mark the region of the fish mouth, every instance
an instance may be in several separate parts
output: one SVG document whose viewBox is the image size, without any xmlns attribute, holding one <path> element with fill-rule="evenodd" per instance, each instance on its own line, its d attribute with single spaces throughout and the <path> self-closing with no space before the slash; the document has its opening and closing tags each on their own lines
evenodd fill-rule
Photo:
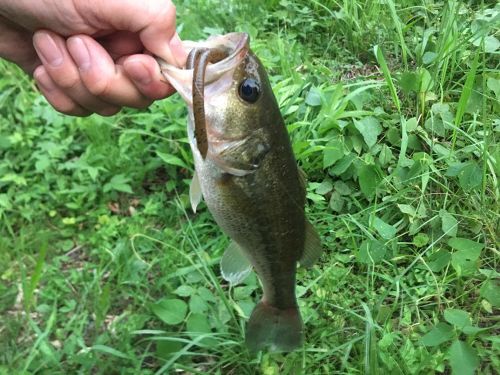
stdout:
<svg viewBox="0 0 500 375">
<path fill-rule="evenodd" d="M 232 71 L 239 65 L 246 55 L 249 49 L 249 34 L 241 32 L 228 33 L 230 34 L 211 36 L 206 40 L 197 42 L 189 41 L 183 41 L 182 44 L 188 54 L 195 48 L 206 48 L 210 49 L 217 48 L 222 48 L 228 51 L 227 57 L 213 64 L 209 64 L 206 68 L 205 75 L 205 85 L 208 86 L 216 82 L 227 73 Z M 180 68 L 168 63 L 160 58 L 156 57 L 156 59 L 159 64 L 161 73 L 167 80 L 179 93 L 187 103 L 188 105 L 192 106 L 192 91 L 193 69 Z"/>
</svg>

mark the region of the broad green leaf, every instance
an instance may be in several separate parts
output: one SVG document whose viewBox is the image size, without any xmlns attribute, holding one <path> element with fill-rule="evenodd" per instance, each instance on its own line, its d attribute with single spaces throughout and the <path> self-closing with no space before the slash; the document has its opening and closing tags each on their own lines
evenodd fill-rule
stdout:
<svg viewBox="0 0 500 375">
<path fill-rule="evenodd" d="M 381 150 L 378 157 L 380 162 L 381 166 L 385 166 L 386 165 L 390 162 L 393 157 L 393 155 L 391 149 L 385 144 L 383 144 L 381 148 Z"/>
<path fill-rule="evenodd" d="M 470 326 L 471 323 L 470 320 L 469 314 L 465 311 L 458 309 L 446 309 L 444 313 L 444 317 L 446 321 L 461 330 L 466 326 Z"/>
<path fill-rule="evenodd" d="M 448 243 L 451 247 L 457 250 L 452 255 L 452 265 L 458 274 L 467 276 L 473 274 L 477 269 L 479 256 L 480 258 L 481 251 L 484 245 L 467 239 L 461 238 L 453 238 L 448 241 Z"/>
<path fill-rule="evenodd" d="M 446 130 L 444 125 L 442 119 L 435 115 L 430 117 L 424 122 L 424 128 L 433 134 L 443 137 L 446 135 Z"/>
<path fill-rule="evenodd" d="M 475 372 L 475 370 L 479 364 L 479 359 L 477 354 L 475 350 L 467 343 L 459 340 L 455 340 L 452 344 L 449 350 L 449 358 L 451 367 L 454 375 L 473 375 Z"/>
<path fill-rule="evenodd" d="M 418 92 L 424 93 L 429 91 L 433 88 L 435 83 L 432 77 L 432 76 L 427 69 L 421 67 L 420 72 L 420 81 L 419 79 L 420 85 L 420 91 Z"/>
<path fill-rule="evenodd" d="M 182 348 L 183 344 L 182 343 L 177 341 L 163 340 L 157 340 L 159 341 L 155 341 L 156 351 L 156 355 L 160 358 L 165 359 L 165 360 L 171 357 L 172 353 L 174 353 L 179 352 Z"/>
<path fill-rule="evenodd" d="M 466 165 L 466 163 L 454 162 L 456 163 L 451 163 L 445 173 L 445 176 L 449 177 L 453 177 L 458 176 L 463 169 Z"/>
<path fill-rule="evenodd" d="M 104 185 L 103 190 L 104 192 L 108 192 L 112 190 L 128 193 L 132 194 L 133 192 L 129 184 L 130 178 L 123 175 L 124 174 L 120 174 L 112 177 L 110 181 Z"/>
<path fill-rule="evenodd" d="M 438 143 L 435 143 L 432 147 L 432 149 L 437 155 L 441 157 L 446 156 L 444 157 L 449 157 L 452 155 L 452 151 L 448 148 Z"/>
<path fill-rule="evenodd" d="M 197 333 L 210 333 L 211 329 L 206 315 L 198 314 L 194 313 L 192 314 L 191 314 L 187 320 L 186 325 L 187 330 L 190 334 Z M 198 336 L 196 335 L 191 335 L 194 336 Z"/>
<path fill-rule="evenodd" d="M 201 297 L 199 295 L 195 294 L 196 295 L 192 295 L 189 301 L 189 308 L 192 313 L 197 313 L 201 314 L 207 311 L 208 309 L 208 305 L 206 301 Z"/>
<path fill-rule="evenodd" d="M 181 285 L 173 292 L 179 296 L 184 297 L 186 297 L 191 295 L 194 293 L 194 289 L 191 286 L 187 285 Z"/>
<path fill-rule="evenodd" d="M 354 119 L 354 124 L 356 128 L 360 133 L 362 135 L 365 142 L 370 148 L 374 146 L 377 142 L 377 138 L 380 134 L 382 132 L 382 128 L 378 120 L 375 117 L 369 116 L 359 120 Z"/>
<path fill-rule="evenodd" d="M 342 174 L 351 166 L 352 162 L 356 159 L 356 155 L 352 153 L 349 153 L 349 154 L 343 157 L 334 167 L 330 169 L 330 172 L 334 175 L 340 176 Z"/>
<path fill-rule="evenodd" d="M 341 212 L 344 206 L 345 200 L 337 190 L 334 190 L 330 198 L 329 205 L 331 209 L 335 212 Z"/>
<path fill-rule="evenodd" d="M 0 178 L 0 182 L 12 182 L 17 185 L 21 186 L 25 186 L 27 185 L 27 181 L 26 180 L 23 176 L 13 173 L 6 173 L 5 175 Z"/>
<path fill-rule="evenodd" d="M 496 37 L 492 35 L 491 35 L 484 37 L 484 51 L 487 53 L 495 53 L 500 47 L 500 43 Z M 482 41 L 480 38 L 473 40 L 473 45 L 477 46 L 481 46 Z"/>
<path fill-rule="evenodd" d="M 464 191 L 469 191 L 473 189 L 477 188 L 481 186 L 483 176 L 482 171 L 478 164 L 475 162 L 469 162 L 462 168 L 458 175 L 459 179 L 459 183 Z"/>
<path fill-rule="evenodd" d="M 409 183 L 414 184 L 418 182 L 417 178 L 421 177 L 423 172 L 427 169 L 427 166 L 424 161 L 418 160 L 413 162 L 413 164 L 404 177 L 404 181 Z"/>
<path fill-rule="evenodd" d="M 416 210 L 410 205 L 404 204 L 397 204 L 397 205 L 401 212 L 407 214 L 412 217 L 415 217 L 417 213 L 416 214 Z"/>
<path fill-rule="evenodd" d="M 408 132 L 412 132 L 416 130 L 418 125 L 417 118 L 413 117 L 412 117 L 406 120 L 406 129 Z"/>
<path fill-rule="evenodd" d="M 343 195 L 343 196 L 352 194 L 352 191 L 350 187 L 344 182 L 340 180 L 338 180 L 334 182 L 334 188 L 339 194 Z"/>
<path fill-rule="evenodd" d="M 51 160 L 45 155 L 41 155 L 35 164 L 35 168 L 37 171 L 38 172 L 42 172 L 46 170 L 50 165 L 51 164 Z"/>
<path fill-rule="evenodd" d="M 11 209 L 12 208 L 12 204 L 11 203 L 8 195 L 6 194 L 0 194 L 0 207 L 2 207 L 7 209 Z"/>
<path fill-rule="evenodd" d="M 476 326 L 468 325 L 469 326 L 465 326 L 462 330 L 463 333 L 467 335 L 474 335 L 482 331 L 488 330 L 489 329 L 488 327 L 484 328 L 480 328 Z"/>
<path fill-rule="evenodd" d="M 382 180 L 382 179 L 376 166 L 370 164 L 366 165 L 366 164 L 360 168 L 359 175 L 359 182 L 361 190 L 367 199 L 371 199 L 375 195 L 376 189 Z"/>
<path fill-rule="evenodd" d="M 355 134 L 345 138 L 349 141 L 352 145 L 353 150 L 358 154 L 360 154 L 363 150 L 364 141 L 361 135 L 357 135 Z"/>
<path fill-rule="evenodd" d="M 161 320 L 170 325 L 175 325 L 181 323 L 184 319 L 186 315 L 187 311 L 187 305 L 184 301 L 177 299 L 164 299 L 156 303 L 151 306 L 152 310 Z"/>
<path fill-rule="evenodd" d="M 371 264 L 380 262 L 384 257 L 387 249 L 383 242 L 375 240 L 365 240 L 361 245 L 359 251 L 357 255 L 358 260 L 360 263 Z"/>
<path fill-rule="evenodd" d="M 178 166 L 184 168 L 189 169 L 187 165 L 180 159 L 176 156 L 158 151 L 157 150 L 157 155 L 166 163 L 172 165 Z"/>
<path fill-rule="evenodd" d="M 309 91 L 306 96 L 305 101 L 307 105 L 312 106 L 320 106 L 321 104 L 321 97 L 320 92 L 317 88 L 313 86 Z"/>
<path fill-rule="evenodd" d="M 333 187 L 332 183 L 328 180 L 324 180 L 316 189 L 316 191 L 315 191 L 317 194 L 324 195 L 332 191 Z"/>
<path fill-rule="evenodd" d="M 306 196 L 307 199 L 309 199 L 314 202 L 321 202 L 325 201 L 325 197 L 321 195 L 312 192 L 308 192 Z"/>
<path fill-rule="evenodd" d="M 186 329 L 190 337 L 194 339 L 201 335 L 205 335 L 211 333 L 211 328 L 206 314 L 198 314 L 192 313 L 188 318 L 186 324 Z M 207 336 L 200 340 L 200 344 L 209 346 L 213 346 L 217 344 L 216 340 L 212 337 Z"/>
<path fill-rule="evenodd" d="M 470 251 L 475 254 L 475 253 L 479 252 L 484 248 L 484 244 L 480 243 L 464 238 L 456 237 L 458 238 L 452 238 L 448 240 L 448 245 L 452 247 L 454 249 L 459 251 L 463 251 L 465 252 Z"/>
<path fill-rule="evenodd" d="M 494 92 L 496 98 L 499 99 L 500 99 L 500 79 L 492 78 L 494 77 L 489 77 L 487 80 L 487 86 L 490 90 Z M 1 145 L 0 147 L 1 149 Z"/>
<path fill-rule="evenodd" d="M 385 134 L 385 135 L 387 139 L 392 145 L 396 146 L 400 146 L 402 142 L 401 136 L 401 132 L 397 129 L 393 127 L 390 127 L 388 131 Z"/>
<path fill-rule="evenodd" d="M 334 139 L 336 140 L 329 141 L 326 145 L 323 151 L 323 169 L 331 166 L 344 157 L 344 146 L 342 141 L 338 139 Z"/>
<path fill-rule="evenodd" d="M 431 64 L 436 58 L 438 56 L 437 53 L 429 51 L 425 52 L 422 58 L 422 62 L 425 64 Z"/>
<path fill-rule="evenodd" d="M 425 233 L 419 233 L 413 237 L 413 244 L 417 247 L 419 248 L 423 247 L 427 245 L 430 239 L 428 235 Z"/>
<path fill-rule="evenodd" d="M 420 340 L 423 345 L 428 346 L 437 346 L 453 338 L 454 334 L 453 327 L 448 324 L 443 322 L 438 322 L 432 329 L 432 330 L 425 334 Z"/>
<path fill-rule="evenodd" d="M 439 214 L 441 218 L 442 226 L 442 231 L 449 236 L 453 237 L 457 236 L 458 222 L 453 215 L 447 212 L 447 211 L 443 209 L 441 210 L 440 210 Z"/>
<path fill-rule="evenodd" d="M 489 280 L 484 283 L 480 290 L 480 295 L 484 298 L 489 301 L 492 306 L 499 308 L 500 306 L 500 280 Z"/>
<path fill-rule="evenodd" d="M 375 229 L 383 239 L 389 240 L 395 237 L 397 230 L 395 227 L 387 223 L 381 219 L 375 216 L 373 220 L 373 226 Z"/>
<path fill-rule="evenodd" d="M 417 93 L 419 89 L 420 84 L 419 79 L 420 79 L 420 75 L 418 73 L 410 71 L 406 71 L 399 77 L 398 82 L 399 86 L 404 93 L 408 95 L 409 93 L 413 92 Z"/>
<path fill-rule="evenodd" d="M 427 264 L 431 271 L 435 272 L 439 272 L 445 268 L 449 263 L 451 258 L 451 254 L 448 251 L 444 250 L 440 250 L 430 256 L 428 261 Z"/>
</svg>

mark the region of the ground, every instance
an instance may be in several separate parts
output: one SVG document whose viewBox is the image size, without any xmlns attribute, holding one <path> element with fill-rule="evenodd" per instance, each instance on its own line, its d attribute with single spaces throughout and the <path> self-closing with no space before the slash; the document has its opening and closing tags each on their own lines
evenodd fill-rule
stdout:
<svg viewBox="0 0 500 375">
<path fill-rule="evenodd" d="M 497 373 L 499 366 L 499 200 L 500 148 L 498 144 L 500 83 L 498 31 L 500 8 L 495 1 L 388 0 L 384 1 L 238 1 L 189 0 L 177 2 L 179 35 L 184 39 L 201 39 L 224 32 L 245 31 L 251 35 L 251 45 L 268 71 L 300 165 L 308 177 L 307 215 L 319 231 L 326 251 L 313 269 L 299 269 L 297 291 L 306 328 L 305 347 L 291 354 L 263 353 L 251 357 L 243 345 L 244 324 L 261 291 L 255 275 L 232 289 L 220 277 L 218 262 L 228 242 L 203 205 L 195 215 L 189 210 L 188 189 L 194 166 L 186 138 L 186 107 L 178 96 L 163 100 L 142 111 L 126 110 L 112 117 L 73 118 L 57 114 L 37 92 L 32 80 L 11 64 L 0 62 L 0 351 L 0 374 L 167 374 L 359 374 Z"/>
</svg>

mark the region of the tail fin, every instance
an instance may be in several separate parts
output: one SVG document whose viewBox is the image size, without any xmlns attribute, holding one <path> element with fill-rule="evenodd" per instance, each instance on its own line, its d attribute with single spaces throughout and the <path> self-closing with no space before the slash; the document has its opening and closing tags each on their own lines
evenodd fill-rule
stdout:
<svg viewBox="0 0 500 375">
<path fill-rule="evenodd" d="M 303 325 L 298 307 L 294 307 L 283 310 L 277 308 L 266 304 L 263 300 L 257 304 L 252 313 L 246 329 L 246 344 L 250 351 L 255 352 L 264 349 L 269 346 L 271 351 L 280 351 L 289 352 L 301 346 L 303 337 Z"/>
</svg>

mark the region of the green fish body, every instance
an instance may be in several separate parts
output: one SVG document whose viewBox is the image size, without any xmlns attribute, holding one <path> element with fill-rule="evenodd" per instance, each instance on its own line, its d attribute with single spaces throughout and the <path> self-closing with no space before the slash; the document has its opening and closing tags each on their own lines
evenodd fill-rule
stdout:
<svg viewBox="0 0 500 375">
<path fill-rule="evenodd" d="M 207 67 L 204 91 L 204 110 L 207 150 L 205 155 L 201 155 L 195 136 L 195 126 L 196 108 L 190 107 L 188 133 L 195 163 L 196 174 L 198 181 L 194 181 L 191 193 L 194 208 L 199 200 L 198 186 L 209 209 L 219 226 L 233 241 L 223 258 L 221 271 L 232 283 L 246 274 L 247 265 L 253 266 L 263 286 L 263 297 L 252 313 L 246 331 L 246 343 L 253 352 L 269 346 L 272 350 L 289 351 L 301 346 L 303 333 L 302 323 L 295 294 L 297 261 L 309 265 L 320 255 L 321 247 L 318 236 L 305 217 L 305 187 L 294 157 L 287 131 L 266 73 L 260 61 L 249 48 L 248 35 L 241 33 L 234 33 L 208 40 L 208 46 L 222 46 L 230 51 L 228 58 Z M 184 73 L 176 75 L 173 68 L 163 68 L 163 72 L 190 105 L 194 101 L 189 89 L 189 75 Z"/>
</svg>

